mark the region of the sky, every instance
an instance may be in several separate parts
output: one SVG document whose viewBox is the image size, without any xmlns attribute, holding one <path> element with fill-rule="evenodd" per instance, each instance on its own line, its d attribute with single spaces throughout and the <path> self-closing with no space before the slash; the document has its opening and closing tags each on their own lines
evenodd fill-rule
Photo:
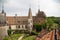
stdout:
<svg viewBox="0 0 60 40">
<path fill-rule="evenodd" d="M 2 9 L 2 4 L 4 1 L 4 9 L 6 13 L 7 16 L 14 16 L 16 14 L 19 16 L 27 16 L 28 15 L 28 11 L 30 7 L 31 8 L 32 14 L 34 17 L 38 11 L 39 8 L 41 10 L 39 11 L 44 11 L 44 13 L 48 16 L 53 16 L 60 17 L 60 0 L 0 0 L 0 13 Z M 3 2 L 2 3 L 2 1 L 3 1 Z"/>
</svg>

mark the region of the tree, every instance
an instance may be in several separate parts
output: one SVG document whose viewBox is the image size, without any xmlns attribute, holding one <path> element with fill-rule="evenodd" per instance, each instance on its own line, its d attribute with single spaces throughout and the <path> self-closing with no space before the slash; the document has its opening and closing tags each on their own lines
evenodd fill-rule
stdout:
<svg viewBox="0 0 60 40">
<path fill-rule="evenodd" d="M 39 32 L 43 29 L 46 29 L 46 23 L 43 23 L 39 24 L 34 24 L 34 26 L 37 32 Z"/>
<path fill-rule="evenodd" d="M 50 30 L 52 29 L 54 22 L 51 18 L 47 18 L 47 29 Z"/>
</svg>

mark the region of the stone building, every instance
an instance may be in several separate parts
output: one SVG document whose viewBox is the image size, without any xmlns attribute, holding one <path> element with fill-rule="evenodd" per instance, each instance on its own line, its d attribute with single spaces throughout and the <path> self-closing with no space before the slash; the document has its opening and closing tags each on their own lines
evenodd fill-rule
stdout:
<svg viewBox="0 0 60 40">
<path fill-rule="evenodd" d="M 17 16 L 17 14 L 14 16 L 6 16 L 6 21 L 9 27 L 14 30 L 17 29 L 18 30 L 22 30 L 22 29 L 26 30 L 26 29 L 30 31 L 32 30 L 34 24 L 38 23 L 38 24 L 46 22 L 45 21 L 46 16 L 45 13 L 42 11 L 38 10 L 38 12 L 36 16 L 32 16 L 32 12 L 30 7 L 29 9 L 28 16 Z"/>
<path fill-rule="evenodd" d="M 2 12 L 0 14 L 0 27 L 2 25 L 6 25 L 6 14 L 2 8 Z"/>
<path fill-rule="evenodd" d="M 38 12 L 34 18 L 33 16 L 33 23 L 36 24 L 40 24 L 45 22 L 46 16 L 44 12 L 39 10 L 38 11 Z"/>
<path fill-rule="evenodd" d="M 33 18 L 31 10 L 31 8 L 29 8 L 28 16 L 17 16 L 17 14 L 14 16 L 6 16 L 7 25 L 10 27 L 8 28 L 11 28 L 13 30 L 25 30 L 32 31 L 33 25 Z"/>
<path fill-rule="evenodd" d="M 5 14 L 4 9 L 2 9 L 2 12 L 0 14 L 0 40 L 4 40 L 2 39 L 6 36 L 8 36 L 7 29 L 8 31 L 7 27 L 8 28 L 6 25 L 6 12 Z"/>
<path fill-rule="evenodd" d="M 31 32 L 33 29 L 33 25 L 36 24 L 44 23 L 45 21 L 46 16 L 44 12 L 39 10 L 38 9 L 38 14 L 37 12 L 36 16 L 32 16 L 32 12 L 30 7 L 28 13 L 28 16 L 17 16 L 17 14 L 14 15 L 16 16 L 6 16 L 6 13 L 4 12 L 4 8 L 0 14 L 0 31 L 1 33 L 0 34 L 3 34 L 3 36 L 9 35 L 7 33 L 7 30 L 11 29 L 14 30 L 27 30 Z M 1 26 L 2 28 L 4 30 L 1 30 Z M 0 38 L 1 38 L 1 37 L 0 36 Z"/>
<path fill-rule="evenodd" d="M 32 16 L 32 12 L 30 7 L 29 9 L 28 16 L 17 16 L 17 14 L 14 16 L 6 16 L 6 14 L 3 9 L 2 12 L 0 14 L 1 18 L 0 16 L 0 23 L 4 24 L 8 26 L 10 27 L 8 28 L 11 28 L 13 30 L 27 30 L 32 31 L 33 25 L 37 23 L 38 24 L 46 22 L 45 21 L 46 16 L 44 12 L 39 10 L 38 9 L 38 14 L 37 12 L 36 16 Z"/>
</svg>

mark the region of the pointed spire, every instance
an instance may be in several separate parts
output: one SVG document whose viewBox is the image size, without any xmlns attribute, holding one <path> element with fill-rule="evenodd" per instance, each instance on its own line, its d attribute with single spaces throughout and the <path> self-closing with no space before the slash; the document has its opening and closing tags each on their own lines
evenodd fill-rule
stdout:
<svg viewBox="0 0 60 40">
<path fill-rule="evenodd" d="M 37 17 L 40 17 L 41 13 L 40 9 L 38 9 Z"/>
<path fill-rule="evenodd" d="M 38 10 L 40 10 L 40 7 L 39 0 L 38 1 Z"/>
<path fill-rule="evenodd" d="M 40 0 L 38 0 L 38 16 L 40 13 L 40 2 L 39 4 Z"/>
<path fill-rule="evenodd" d="M 38 13 L 40 13 L 40 9 L 38 9 Z"/>
<path fill-rule="evenodd" d="M 4 1 L 2 0 L 2 13 L 4 13 Z"/>
<path fill-rule="evenodd" d="M 31 8 L 29 8 L 28 18 L 32 18 L 32 15 Z"/>
<path fill-rule="evenodd" d="M 2 3 L 2 13 L 4 13 L 4 7 Z"/>
<path fill-rule="evenodd" d="M 18 14 L 15 14 L 15 18 L 17 15 Z"/>
</svg>

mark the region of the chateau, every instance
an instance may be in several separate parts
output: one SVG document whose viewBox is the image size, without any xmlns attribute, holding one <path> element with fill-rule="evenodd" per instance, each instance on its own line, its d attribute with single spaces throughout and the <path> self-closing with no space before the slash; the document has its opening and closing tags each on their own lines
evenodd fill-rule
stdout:
<svg viewBox="0 0 60 40">
<path fill-rule="evenodd" d="M 6 13 L 2 7 L 2 12 L 0 14 L 0 40 L 3 40 L 4 37 L 8 35 L 8 34 L 7 30 L 11 29 L 12 30 L 25 30 L 31 32 L 33 30 L 34 26 L 32 25 L 36 24 L 40 24 L 45 22 L 46 16 L 44 12 L 39 10 L 38 9 L 38 14 L 37 12 L 36 16 L 32 16 L 32 12 L 30 7 L 28 11 L 28 16 L 17 16 L 17 14 L 14 15 L 16 16 L 6 16 Z M 1 39 L 1 37 L 2 37 L 2 38 Z"/>
<path fill-rule="evenodd" d="M 45 21 L 46 16 L 44 12 L 39 10 L 38 9 L 38 14 L 37 12 L 36 16 L 32 16 L 32 12 L 30 7 L 28 13 L 28 16 L 17 16 L 17 14 L 14 15 L 16 16 L 6 16 L 6 14 L 3 9 L 2 12 L 0 14 L 0 25 L 6 25 L 13 30 L 24 30 L 22 29 L 32 31 L 33 25 L 36 24 L 44 23 Z"/>
</svg>

